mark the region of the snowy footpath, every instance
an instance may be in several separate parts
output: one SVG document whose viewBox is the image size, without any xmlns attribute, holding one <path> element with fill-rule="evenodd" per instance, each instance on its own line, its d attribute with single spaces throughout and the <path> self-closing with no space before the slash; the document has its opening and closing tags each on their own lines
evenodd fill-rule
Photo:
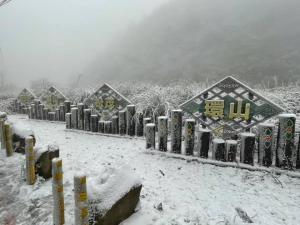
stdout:
<svg viewBox="0 0 300 225">
<path fill-rule="evenodd" d="M 234 210 L 238 207 L 245 211 L 255 224 L 268 225 L 300 225 L 300 179 L 284 176 L 277 176 L 261 172 L 254 172 L 238 169 L 221 167 L 165 157 L 158 154 L 152 155 L 146 153 L 144 140 L 108 137 L 77 132 L 65 131 L 65 124 L 42 121 L 30 121 L 24 116 L 10 116 L 9 120 L 13 122 L 22 122 L 34 130 L 38 145 L 57 144 L 60 149 L 60 154 L 63 161 L 66 217 L 66 224 L 74 224 L 73 178 L 74 174 L 79 171 L 88 173 L 92 171 L 102 171 L 98 168 L 110 166 L 118 167 L 128 163 L 142 179 L 143 185 L 140 203 L 135 214 L 121 225 L 228 225 L 244 224 Z M 28 186 L 22 179 L 21 168 L 24 163 L 24 156 L 19 154 L 6 159 L 4 149 L 0 153 L 0 224 L 35 225 L 52 225 L 52 191 L 51 180 L 44 181 L 40 178 L 34 186 Z"/>
</svg>

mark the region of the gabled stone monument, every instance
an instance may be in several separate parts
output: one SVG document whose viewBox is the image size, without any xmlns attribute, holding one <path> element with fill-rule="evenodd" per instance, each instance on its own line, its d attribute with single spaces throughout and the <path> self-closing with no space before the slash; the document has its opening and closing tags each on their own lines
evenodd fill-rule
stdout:
<svg viewBox="0 0 300 225">
<path fill-rule="evenodd" d="M 201 124 L 213 130 L 214 134 L 225 139 L 229 139 L 236 135 L 239 132 L 247 130 L 256 125 L 270 118 L 279 114 L 284 111 L 282 108 L 259 94 L 252 89 L 236 79 L 230 76 L 228 76 L 222 80 L 181 105 L 182 110 L 192 116 Z"/>
<path fill-rule="evenodd" d="M 131 102 L 121 94 L 107 84 L 105 84 L 102 86 L 94 93 L 88 98 L 84 101 L 84 103 L 87 107 L 91 109 L 93 113 L 99 114 L 101 116 L 101 120 L 107 120 L 111 118 L 112 116 L 117 114 L 117 112 L 122 110 L 126 108 L 126 106 L 131 104 Z"/>
</svg>

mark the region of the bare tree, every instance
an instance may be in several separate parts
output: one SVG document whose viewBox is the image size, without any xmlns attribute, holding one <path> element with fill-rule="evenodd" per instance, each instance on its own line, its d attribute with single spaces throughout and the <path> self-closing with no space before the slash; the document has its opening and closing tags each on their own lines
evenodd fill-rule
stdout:
<svg viewBox="0 0 300 225">
<path fill-rule="evenodd" d="M 0 7 L 6 4 L 12 0 L 0 0 Z"/>
</svg>

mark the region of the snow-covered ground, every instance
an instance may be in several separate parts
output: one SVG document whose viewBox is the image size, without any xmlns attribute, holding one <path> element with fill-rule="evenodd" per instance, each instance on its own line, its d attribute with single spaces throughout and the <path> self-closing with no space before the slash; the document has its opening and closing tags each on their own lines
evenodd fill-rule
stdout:
<svg viewBox="0 0 300 225">
<path fill-rule="evenodd" d="M 60 148 L 60 154 L 63 161 L 66 217 L 66 224 L 74 224 L 73 208 L 73 175 L 79 171 L 90 173 L 90 171 L 101 171 L 99 167 L 130 165 L 142 179 L 143 185 L 140 204 L 136 213 L 121 225 L 201 225 L 225 225 L 243 224 L 236 215 L 235 208 L 239 207 L 246 211 L 255 224 L 268 225 L 300 225 L 299 213 L 300 209 L 300 179 L 284 176 L 277 176 L 261 172 L 252 172 L 240 169 L 220 167 L 182 160 L 169 158 L 159 155 L 146 154 L 145 145 L 145 140 L 109 137 L 65 131 L 65 125 L 60 123 L 52 123 L 45 121 L 35 121 L 29 120 L 24 116 L 8 116 L 12 122 L 22 122 L 34 130 L 38 145 L 57 144 Z M 22 180 L 21 169 L 24 159 L 24 155 L 16 154 L 9 158 L 5 158 L 5 152 L 3 149 L 0 153 L 0 224 L 10 224 L 3 222 L 16 220 L 16 224 L 21 225 L 52 225 L 52 191 L 51 180 L 45 181 L 41 179 L 33 186 L 29 186 Z M 163 210 L 158 210 L 157 207 L 161 202 Z"/>
</svg>

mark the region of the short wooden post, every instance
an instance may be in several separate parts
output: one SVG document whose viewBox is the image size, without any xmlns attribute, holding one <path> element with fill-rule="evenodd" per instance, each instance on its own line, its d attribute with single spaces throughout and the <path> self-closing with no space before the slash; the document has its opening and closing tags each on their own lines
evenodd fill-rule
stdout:
<svg viewBox="0 0 300 225">
<path fill-rule="evenodd" d="M 236 161 L 237 147 L 237 141 L 235 140 L 226 140 L 226 161 L 230 162 L 234 162 Z"/>
<path fill-rule="evenodd" d="M 49 112 L 48 108 L 44 108 L 43 111 L 43 120 L 49 120 L 48 116 L 48 112 Z"/>
<path fill-rule="evenodd" d="M 4 126 L 4 133 L 5 141 L 6 153 L 7 157 L 9 157 L 13 155 L 13 150 L 12 135 L 12 131 L 11 127 L 9 123 L 5 123 Z"/>
<path fill-rule="evenodd" d="M 112 132 L 112 121 L 105 121 L 104 124 L 104 133 L 109 134 L 113 133 Z"/>
<path fill-rule="evenodd" d="M 135 132 L 136 136 L 141 137 L 143 136 L 143 114 L 141 113 L 137 113 L 135 117 L 136 118 L 135 125 Z"/>
<path fill-rule="evenodd" d="M 151 123 L 152 119 L 151 121 L 151 118 L 147 117 L 149 118 L 144 118 L 143 121 L 143 132 L 145 137 L 146 131 L 145 132 L 146 129 L 146 124 Z"/>
<path fill-rule="evenodd" d="M 78 103 L 78 129 L 80 130 L 84 130 L 84 104 L 82 103 Z"/>
<path fill-rule="evenodd" d="M 58 158 L 54 158 L 53 160 L 52 158 L 52 183 L 53 203 L 53 224 L 56 225 L 61 225 L 65 224 L 64 208 L 64 204 L 63 175 L 62 164 L 62 160 Z"/>
<path fill-rule="evenodd" d="M 28 113 L 29 119 L 33 119 L 33 111 L 31 106 L 30 105 L 28 109 L 29 111 Z"/>
<path fill-rule="evenodd" d="M 188 155 L 193 155 L 194 150 L 195 138 L 195 125 L 196 123 L 194 119 L 187 119 L 185 122 L 185 154 Z"/>
<path fill-rule="evenodd" d="M 35 104 L 31 104 L 32 115 L 32 119 L 36 119 L 35 108 Z"/>
<path fill-rule="evenodd" d="M 167 150 L 168 132 L 168 117 L 166 116 L 159 116 L 158 119 L 158 148 L 161 152 L 162 151 L 166 152 Z"/>
<path fill-rule="evenodd" d="M 41 120 L 45 119 L 43 118 L 44 116 L 43 112 L 44 108 L 44 105 L 43 104 L 39 104 L 39 115 Z"/>
<path fill-rule="evenodd" d="M 66 113 L 65 117 L 66 123 L 66 129 L 71 129 L 72 127 L 71 122 L 72 124 L 71 120 L 72 122 L 71 117 L 71 113 Z"/>
<path fill-rule="evenodd" d="M 60 121 L 65 121 L 65 114 L 66 114 L 65 110 L 65 106 L 61 104 L 59 107 L 60 113 Z"/>
<path fill-rule="evenodd" d="M 49 121 L 55 121 L 55 117 L 56 113 L 54 112 L 48 112 L 48 117 Z"/>
<path fill-rule="evenodd" d="M 95 115 L 91 115 L 91 123 L 90 127 L 92 132 L 98 132 L 98 115 L 94 114 Z"/>
<path fill-rule="evenodd" d="M 71 125 L 72 129 L 78 129 L 78 108 L 76 107 L 72 108 L 71 109 Z"/>
<path fill-rule="evenodd" d="M 243 163 L 253 165 L 254 163 L 254 157 L 255 139 L 255 134 L 246 132 L 245 133 L 241 133 L 241 138 L 240 155 L 240 159 L 241 163 Z"/>
<path fill-rule="evenodd" d="M 121 135 L 125 135 L 126 133 L 126 111 L 119 111 L 119 134 Z"/>
<path fill-rule="evenodd" d="M 212 137 L 212 131 L 210 129 L 204 128 L 199 128 L 197 138 L 198 143 L 197 144 L 197 150 L 199 153 L 199 157 L 204 158 L 208 158 L 208 153 L 210 148 L 210 144 Z"/>
<path fill-rule="evenodd" d="M 55 112 L 55 121 L 60 121 L 61 120 L 60 117 L 60 109 L 56 109 Z"/>
<path fill-rule="evenodd" d="M 102 120 L 98 121 L 98 132 L 100 133 L 104 133 L 104 125 L 105 121 L 100 121 Z"/>
<path fill-rule="evenodd" d="M 213 138 L 212 145 L 212 159 L 215 160 L 221 161 L 225 161 L 225 157 L 226 151 L 225 146 L 225 142 L 224 140 L 219 138 L 215 138 L 214 140 Z"/>
<path fill-rule="evenodd" d="M 34 100 L 34 107 L 35 111 L 36 119 L 40 119 L 39 107 L 40 101 L 38 100 Z"/>
<path fill-rule="evenodd" d="M 90 131 L 91 129 L 90 130 L 91 118 L 91 109 L 84 109 L 84 130 L 86 131 Z"/>
<path fill-rule="evenodd" d="M 300 167 L 300 134 L 299 132 L 298 139 L 298 144 L 296 156 L 296 169 L 299 169 Z"/>
<path fill-rule="evenodd" d="M 150 123 L 146 125 L 146 149 L 150 149 L 149 148 L 155 149 L 155 125 L 154 123 Z"/>
<path fill-rule="evenodd" d="M 276 158 L 276 166 L 278 167 L 282 167 L 292 169 L 293 167 L 293 159 L 292 161 L 293 154 L 295 134 L 295 130 L 296 116 L 295 114 L 281 114 L 277 117 L 279 118 L 279 123 L 277 139 Z"/>
<path fill-rule="evenodd" d="M 113 116 L 112 119 L 112 134 L 118 134 L 119 132 L 119 121 L 118 116 Z"/>
<path fill-rule="evenodd" d="M 171 113 L 171 151 L 174 153 L 180 154 L 181 153 L 182 137 L 182 110 L 172 110 Z"/>
<path fill-rule="evenodd" d="M 84 175 L 79 174 L 74 176 L 74 190 L 75 210 L 75 225 L 88 225 L 89 223 L 88 218 L 89 220 L 88 213 L 88 202 L 87 193 L 86 180 L 86 176 Z"/>
<path fill-rule="evenodd" d="M 127 135 L 132 136 L 136 135 L 135 134 L 135 111 L 136 113 L 135 105 L 127 105 L 126 119 L 127 123 Z"/>
<path fill-rule="evenodd" d="M 0 121 L 0 137 L 1 145 L 1 149 L 4 149 L 5 147 L 5 137 L 4 132 L 5 134 L 5 129 L 4 125 L 5 123 L 4 119 L 1 118 Z"/>
<path fill-rule="evenodd" d="M 33 138 L 34 137 L 30 136 L 26 138 L 25 143 L 26 164 L 26 181 L 28 185 L 32 185 L 34 184 L 36 180 L 35 169 L 35 155 L 34 148 L 33 150 L 34 144 Z"/>
<path fill-rule="evenodd" d="M 65 101 L 64 104 L 65 109 L 65 113 L 70 113 L 71 111 L 71 102 L 69 101 Z"/>
<path fill-rule="evenodd" d="M 270 124 L 264 123 L 258 125 L 258 130 L 259 134 L 258 141 L 258 163 L 263 166 L 267 166 L 267 167 L 271 166 L 273 161 L 274 141 L 274 130 L 275 126 L 274 124 Z"/>
</svg>

